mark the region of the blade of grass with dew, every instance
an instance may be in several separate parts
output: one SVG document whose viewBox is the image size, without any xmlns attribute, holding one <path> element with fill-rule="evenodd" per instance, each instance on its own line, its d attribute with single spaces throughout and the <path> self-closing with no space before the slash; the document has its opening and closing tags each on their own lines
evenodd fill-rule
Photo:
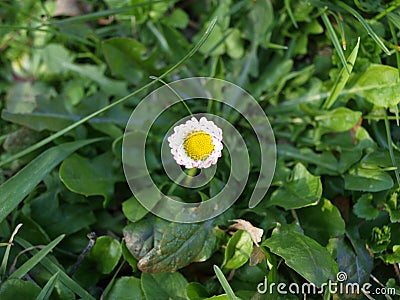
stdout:
<svg viewBox="0 0 400 300">
<path fill-rule="evenodd" d="M 331 38 L 333 44 L 338 54 L 339 58 L 341 62 L 348 74 L 351 72 L 348 67 L 344 53 L 339 40 L 331 23 L 327 15 L 323 10 L 321 14 L 322 19 L 328 31 Z"/>
<path fill-rule="evenodd" d="M 389 122 L 388 118 L 387 111 L 385 111 L 385 127 L 387 138 L 387 142 L 390 156 L 393 166 L 395 169 L 395 174 L 398 185 L 400 188 L 400 176 L 397 163 L 395 157 L 393 148 L 393 144 L 391 135 Z"/>
<path fill-rule="evenodd" d="M 367 31 L 368 33 L 372 38 L 378 45 L 387 55 L 391 55 L 390 52 L 384 44 L 379 37 L 373 30 L 371 27 L 361 15 L 355 10 L 351 7 L 346 4 L 342 1 L 336 1 L 336 4 L 344 9 L 351 14 L 357 19 L 359 20 L 359 21 Z"/>
<path fill-rule="evenodd" d="M 92 296 L 76 282 L 63 271 L 59 266 L 54 263 L 48 258 L 44 257 L 40 262 L 41 265 L 47 269 L 50 273 L 54 274 L 58 272 L 59 274 L 59 280 L 68 288 L 83 299 L 92 300 L 96 299 Z M 21 238 L 18 237 L 14 240 L 24 248 L 29 248 L 33 247 L 33 245 Z M 38 252 L 35 248 L 31 251 L 35 254 Z"/>
<path fill-rule="evenodd" d="M 333 87 L 329 95 L 329 96 L 323 104 L 322 108 L 324 109 L 328 109 L 333 105 L 343 89 L 348 81 L 349 78 L 356 60 L 358 53 L 360 43 L 360 39 L 359 37 L 356 45 L 351 53 L 348 58 L 346 64 L 350 73 L 346 72 L 344 66 L 342 69 L 339 74 L 338 78 L 337 78 Z"/>
<path fill-rule="evenodd" d="M 51 242 L 32 257 L 28 260 L 22 265 L 13 273 L 8 277 L 11 279 L 20 279 L 39 263 L 42 259 L 44 259 L 47 254 L 58 245 L 65 236 L 65 234 L 62 234 Z"/>
<path fill-rule="evenodd" d="M 95 139 L 83 140 L 66 143 L 51 148 L 43 152 L 22 169 L 15 175 L 2 184 L 0 186 L 0 222 L 2 222 L 19 204 L 43 179 L 46 175 L 68 156 L 80 148 L 98 141 L 104 140 L 104 138 L 97 138 Z"/>
<path fill-rule="evenodd" d="M 18 224 L 14 230 L 11 236 L 4 254 L 1 266 L 0 267 L 0 283 L 1 281 L 1 277 L 2 279 L 5 274 L 6 270 L 9 256 L 12 244 L 15 236 L 20 228 L 21 228 L 22 224 Z"/>
<path fill-rule="evenodd" d="M 57 281 L 59 274 L 59 272 L 57 272 L 50 278 L 37 297 L 36 300 L 45 300 L 49 299 Z"/>
<path fill-rule="evenodd" d="M 153 80 L 135 91 L 96 111 L 89 115 L 72 124 L 57 132 L 51 135 L 37 143 L 10 157 L 1 162 L 0 163 L 0 167 L 36 150 L 54 140 L 59 137 L 83 124 L 89 120 L 99 115 L 124 102 L 155 84 L 159 80 Z M 194 47 L 179 61 L 165 72 L 157 78 L 163 78 L 165 77 L 186 62 L 190 57 L 194 55 L 207 39 L 211 33 L 217 21 L 217 17 L 212 19 L 212 20 L 209 26 L 204 34 Z"/>
<path fill-rule="evenodd" d="M 222 272 L 220 268 L 218 266 L 214 265 L 214 270 L 218 279 L 224 290 L 230 300 L 236 300 L 237 298 L 229 284 Z"/>
</svg>

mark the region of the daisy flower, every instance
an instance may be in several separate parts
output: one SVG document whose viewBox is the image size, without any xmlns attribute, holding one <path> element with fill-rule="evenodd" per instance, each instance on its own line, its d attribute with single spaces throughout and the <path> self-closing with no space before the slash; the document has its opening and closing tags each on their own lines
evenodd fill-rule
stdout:
<svg viewBox="0 0 400 300">
<path fill-rule="evenodd" d="M 198 120 L 193 117 L 185 123 L 175 127 L 174 129 L 174 133 L 169 136 L 168 140 L 172 155 L 177 163 L 184 166 L 188 169 L 193 168 L 207 168 L 216 163 L 221 154 L 223 148 L 222 139 L 222 130 L 212 122 L 203 117 Z"/>
</svg>

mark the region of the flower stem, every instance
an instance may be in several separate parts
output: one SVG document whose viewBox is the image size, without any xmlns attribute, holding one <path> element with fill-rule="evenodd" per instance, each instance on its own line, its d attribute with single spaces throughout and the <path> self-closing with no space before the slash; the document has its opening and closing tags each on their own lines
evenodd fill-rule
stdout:
<svg viewBox="0 0 400 300">
<path fill-rule="evenodd" d="M 178 92 L 173 89 L 170 85 L 160 78 L 155 76 L 150 76 L 149 78 L 154 80 L 158 80 L 159 81 L 170 89 L 179 99 L 188 111 L 191 116 L 193 116 L 193 114 L 192 112 L 186 103 L 184 99 L 180 96 Z"/>
</svg>

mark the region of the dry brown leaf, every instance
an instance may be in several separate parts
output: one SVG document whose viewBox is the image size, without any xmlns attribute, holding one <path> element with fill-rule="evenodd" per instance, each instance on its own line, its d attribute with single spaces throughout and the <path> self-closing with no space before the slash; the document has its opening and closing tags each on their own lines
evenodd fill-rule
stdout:
<svg viewBox="0 0 400 300">
<path fill-rule="evenodd" d="M 231 229 L 242 230 L 247 231 L 250 235 L 255 245 L 259 246 L 258 243 L 261 242 L 261 238 L 263 234 L 263 229 L 255 227 L 249 222 L 245 220 L 241 219 L 237 219 L 233 220 L 230 220 L 237 223 L 230 226 Z"/>
<path fill-rule="evenodd" d="M 250 255 L 250 260 L 249 265 L 251 266 L 255 266 L 264 260 L 266 256 L 265 255 L 261 248 L 257 246 L 255 246 L 252 251 Z"/>
</svg>

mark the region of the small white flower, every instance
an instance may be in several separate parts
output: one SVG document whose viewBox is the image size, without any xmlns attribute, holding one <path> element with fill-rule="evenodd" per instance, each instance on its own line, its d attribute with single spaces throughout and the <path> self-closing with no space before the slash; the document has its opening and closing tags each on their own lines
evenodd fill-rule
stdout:
<svg viewBox="0 0 400 300">
<path fill-rule="evenodd" d="M 223 148 L 222 139 L 222 130 L 211 121 L 208 121 L 204 116 L 199 120 L 193 117 L 185 123 L 175 127 L 174 129 L 174 133 L 168 137 L 168 140 L 172 155 L 177 163 L 184 166 L 188 169 L 193 168 L 207 168 L 214 164 L 216 164 L 218 159 L 222 154 L 221 152 Z"/>
</svg>

